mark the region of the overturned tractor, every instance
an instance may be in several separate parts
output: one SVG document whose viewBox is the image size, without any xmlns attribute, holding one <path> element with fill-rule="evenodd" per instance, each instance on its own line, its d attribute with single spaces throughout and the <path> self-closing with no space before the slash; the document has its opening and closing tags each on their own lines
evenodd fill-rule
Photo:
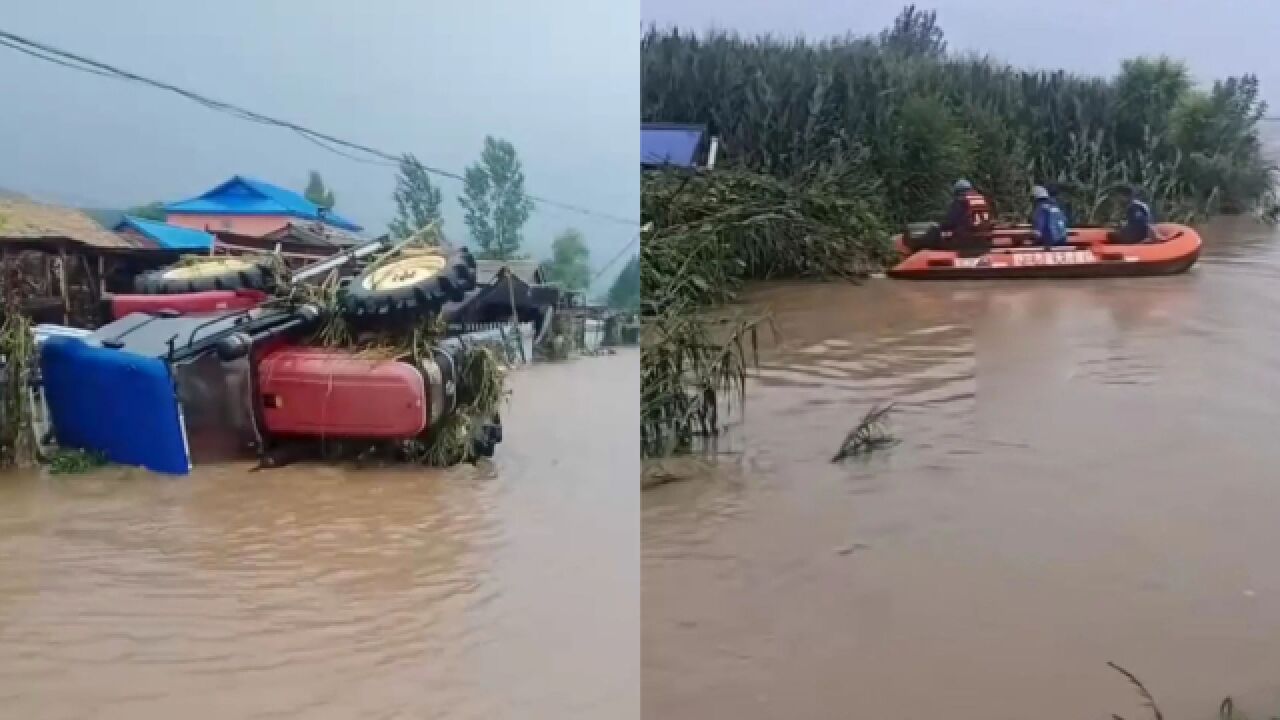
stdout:
<svg viewBox="0 0 1280 720">
<path fill-rule="evenodd" d="M 501 438 L 502 375 L 491 348 L 504 342 L 484 332 L 445 337 L 437 329 L 475 293 L 475 260 L 465 248 L 449 254 L 434 248 L 398 248 L 385 239 L 351 249 L 293 273 L 267 260 L 241 257 L 197 258 L 138 277 L 136 293 L 106 299 L 107 324 L 82 337 L 54 336 L 41 343 L 41 380 L 57 444 L 97 452 L 110 461 L 184 475 L 194 463 L 257 452 L 268 465 L 311 452 L 382 451 L 426 464 L 447 465 L 492 455 Z M 373 261 L 345 277 L 341 274 L 368 259 Z"/>
</svg>

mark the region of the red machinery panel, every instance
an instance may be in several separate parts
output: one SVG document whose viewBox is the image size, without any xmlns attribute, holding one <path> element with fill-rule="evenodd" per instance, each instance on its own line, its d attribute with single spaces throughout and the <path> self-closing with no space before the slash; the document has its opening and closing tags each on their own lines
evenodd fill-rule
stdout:
<svg viewBox="0 0 1280 720">
<path fill-rule="evenodd" d="M 412 366 L 404 362 L 364 360 L 342 351 L 286 346 L 265 355 L 259 362 L 257 374 L 263 422 L 267 433 L 278 435 L 350 438 L 407 439 L 422 433 L 427 423 L 428 393 L 422 374 Z"/>
<path fill-rule="evenodd" d="M 163 311 L 173 311 L 185 314 L 209 313 L 227 310 L 239 310 L 257 307 L 267 296 L 263 292 L 252 290 L 237 290 L 235 291 L 213 291 L 160 295 L 123 294 L 111 296 L 111 319 L 119 319 L 134 312 L 155 313 Z"/>
</svg>

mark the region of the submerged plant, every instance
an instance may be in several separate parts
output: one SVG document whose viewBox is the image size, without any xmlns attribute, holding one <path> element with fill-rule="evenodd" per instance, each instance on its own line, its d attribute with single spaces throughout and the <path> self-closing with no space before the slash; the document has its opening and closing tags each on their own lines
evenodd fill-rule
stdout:
<svg viewBox="0 0 1280 720">
<path fill-rule="evenodd" d="M 497 420 L 506 391 L 504 386 L 505 372 L 490 348 L 477 346 L 468 348 L 460 357 L 457 378 L 457 405 L 454 411 L 444 416 L 439 423 L 427 430 L 425 437 L 409 441 L 405 445 L 405 453 L 414 461 L 434 467 L 444 467 L 475 460 L 477 456 L 477 440 L 484 441 L 483 435 Z"/>
<path fill-rule="evenodd" d="M 36 351 L 29 319 L 18 310 L 15 303 L 6 303 L 0 310 L 0 467 L 13 466 L 24 467 L 34 465 L 37 461 L 35 440 L 30 425 L 31 411 L 28 391 L 31 367 Z"/>
<path fill-rule="evenodd" d="M 108 460 L 100 453 L 69 448 L 56 451 L 48 460 L 49 469 L 51 474 L 59 475 L 64 474 L 76 474 L 88 472 L 106 465 Z"/>
<path fill-rule="evenodd" d="M 723 428 L 722 413 L 743 400 L 749 368 L 756 360 L 759 328 L 769 320 L 765 314 L 725 314 L 713 308 L 734 299 L 739 288 L 748 280 L 776 278 L 841 278 L 856 280 L 879 268 L 889 257 L 888 226 L 883 220 L 877 197 L 878 187 L 861 179 L 862 151 L 848 151 L 837 161 L 813 164 L 793 183 L 753 172 L 732 170 L 703 175 L 674 172 L 651 173 L 643 179 L 642 214 L 646 229 L 642 238 L 641 422 L 642 452 L 648 457 L 691 449 L 696 438 L 717 434 Z"/>
<path fill-rule="evenodd" d="M 721 412 L 743 401 L 749 368 L 758 360 L 758 328 L 768 319 L 761 317 L 714 317 L 697 313 L 671 312 L 647 321 L 642 331 L 641 354 L 641 448 L 644 456 L 660 456 L 690 449 L 696 438 L 716 435 L 723 427 Z"/>
<path fill-rule="evenodd" d="M 888 419 L 895 406 L 891 403 L 887 405 L 873 405 L 856 425 L 849 431 L 831 461 L 837 463 L 847 459 L 869 455 L 875 451 L 895 444 L 897 440 L 888 429 Z"/>
</svg>

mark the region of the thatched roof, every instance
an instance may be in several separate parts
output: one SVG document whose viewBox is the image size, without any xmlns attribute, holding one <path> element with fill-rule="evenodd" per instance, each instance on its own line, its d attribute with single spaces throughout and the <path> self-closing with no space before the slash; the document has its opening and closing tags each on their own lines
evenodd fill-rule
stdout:
<svg viewBox="0 0 1280 720">
<path fill-rule="evenodd" d="M 66 241 L 96 249 L 117 250 L 155 249 L 143 239 L 129 237 L 106 230 L 85 213 L 72 208 L 43 204 L 24 199 L 6 196 L 0 198 L 0 244 L 7 243 L 33 245 Z"/>
</svg>

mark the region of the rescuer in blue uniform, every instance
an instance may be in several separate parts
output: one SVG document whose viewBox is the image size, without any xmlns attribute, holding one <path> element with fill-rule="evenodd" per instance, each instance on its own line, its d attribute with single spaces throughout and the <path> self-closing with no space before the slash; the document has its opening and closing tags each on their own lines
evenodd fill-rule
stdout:
<svg viewBox="0 0 1280 720">
<path fill-rule="evenodd" d="M 1117 196 L 1126 205 L 1125 216 L 1125 223 L 1118 232 L 1112 233 L 1111 237 L 1112 241 L 1128 244 L 1135 244 L 1159 241 L 1161 238 L 1155 228 L 1155 220 L 1154 215 L 1149 205 L 1138 198 L 1134 188 L 1125 186 L 1118 189 Z"/>
<path fill-rule="evenodd" d="M 1032 190 L 1033 208 L 1031 219 L 1032 233 L 1035 241 L 1048 249 L 1059 246 L 1065 246 L 1068 241 L 1068 228 L 1066 216 L 1044 187 L 1036 185 Z"/>
</svg>

